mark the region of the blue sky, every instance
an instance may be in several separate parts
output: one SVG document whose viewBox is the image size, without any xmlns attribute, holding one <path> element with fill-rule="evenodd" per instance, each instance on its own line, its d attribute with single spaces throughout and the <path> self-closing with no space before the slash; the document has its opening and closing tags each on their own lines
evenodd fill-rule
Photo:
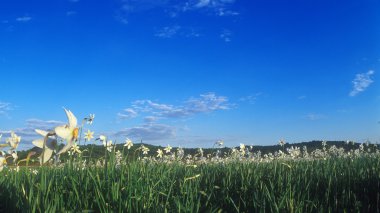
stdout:
<svg viewBox="0 0 380 213">
<path fill-rule="evenodd" d="M 191 147 L 210 147 L 217 140 L 223 139 L 228 147 L 241 143 L 257 145 L 276 144 L 280 138 L 290 142 L 317 140 L 354 140 L 360 142 L 368 139 L 375 142 L 380 140 L 380 87 L 379 83 L 380 63 L 380 2 L 375 0 L 351 1 L 311 0 L 307 1 L 241 0 L 191 0 L 185 1 L 163 0 L 52 0 L 2 0 L 0 10 L 0 70 L 1 74 L 0 107 L 0 132 L 5 138 L 12 129 L 23 138 L 24 148 L 32 147 L 30 141 L 35 137 L 34 128 L 51 128 L 67 120 L 62 107 L 70 108 L 79 120 L 95 112 L 96 117 L 93 125 L 83 127 L 121 142 L 127 137 L 152 144 Z"/>
</svg>

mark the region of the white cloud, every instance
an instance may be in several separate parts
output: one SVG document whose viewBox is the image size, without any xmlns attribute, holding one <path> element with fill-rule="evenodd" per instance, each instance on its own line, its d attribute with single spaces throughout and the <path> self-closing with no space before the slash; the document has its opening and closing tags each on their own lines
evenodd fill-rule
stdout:
<svg viewBox="0 0 380 213">
<path fill-rule="evenodd" d="M 177 34 L 181 28 L 180 26 L 176 25 L 175 26 L 165 27 L 159 30 L 155 35 L 156 36 L 162 38 L 171 38 Z"/>
<path fill-rule="evenodd" d="M 27 122 L 26 123 L 27 127 L 32 128 L 30 129 L 35 129 L 50 130 L 57 126 L 62 125 L 66 124 L 65 123 L 61 121 L 51 120 L 43 121 L 45 120 L 35 119 L 29 119 L 25 121 Z"/>
<path fill-rule="evenodd" d="M 162 140 L 167 139 L 174 138 L 176 134 L 176 130 L 175 127 L 163 124 L 157 124 L 152 123 L 148 124 L 144 124 L 144 125 L 125 129 L 114 133 L 114 136 L 119 137 L 128 137 L 137 139 L 148 140 Z"/>
<path fill-rule="evenodd" d="M 144 118 L 144 122 L 148 123 L 152 123 L 158 120 L 159 118 L 160 117 L 151 116 L 147 116 Z"/>
<path fill-rule="evenodd" d="M 35 131 L 35 129 L 50 130 L 57 126 L 65 124 L 64 122 L 52 120 L 48 120 L 46 121 L 38 119 L 29 119 L 27 120 L 26 121 L 26 127 L 11 129 L 13 130 L 0 130 L 0 134 L 4 134 L 4 136 L 8 137 L 11 132 L 12 131 L 13 131 L 18 135 L 22 137 L 22 141 L 27 141 L 29 142 L 39 136 Z"/>
<path fill-rule="evenodd" d="M 217 11 L 218 16 L 236 16 L 240 14 L 241 13 L 235 12 L 237 11 L 228 10 L 224 8 L 219 8 Z"/>
<path fill-rule="evenodd" d="M 6 102 L 0 102 L 0 115 L 6 115 L 8 111 L 12 110 L 11 104 Z"/>
<path fill-rule="evenodd" d="M 220 8 L 225 6 L 229 4 L 231 4 L 235 2 L 235 0 L 199 0 L 195 1 L 190 1 L 190 5 L 193 5 L 193 7 L 198 8 L 212 7 L 213 8 Z"/>
<path fill-rule="evenodd" d="M 211 0 L 199 0 L 199 2 L 194 5 L 195 7 L 200 8 L 208 6 L 210 4 Z"/>
<path fill-rule="evenodd" d="M 164 38 L 168 39 L 169 38 L 178 37 L 193 38 L 200 37 L 201 35 L 198 30 L 193 27 L 184 27 L 177 25 L 173 25 L 175 26 L 167 26 L 160 29 L 155 33 L 155 36 L 160 38 Z"/>
<path fill-rule="evenodd" d="M 135 101 L 133 106 L 135 110 L 140 110 L 143 112 L 148 112 L 156 116 L 166 118 L 180 118 L 187 117 L 198 114 L 203 113 L 207 113 L 219 110 L 225 110 L 230 109 L 230 105 L 228 102 L 228 98 L 223 96 L 218 96 L 214 93 L 205 93 L 207 94 L 202 94 L 197 98 L 191 98 L 184 102 L 183 105 L 176 106 L 165 104 L 156 103 L 150 100 L 143 100 Z"/>
<path fill-rule="evenodd" d="M 351 82 L 353 83 L 353 87 L 352 91 L 348 94 L 352 97 L 355 96 L 364 91 L 373 83 L 373 79 L 372 81 L 371 77 L 374 73 L 374 71 L 372 70 L 370 70 L 366 73 L 362 73 L 358 74 L 357 73 L 355 79 Z"/>
<path fill-rule="evenodd" d="M 260 91 L 259 93 L 257 93 L 253 95 L 246 96 L 239 99 L 239 101 L 244 102 L 248 102 L 250 104 L 255 104 L 259 96 L 263 95 L 262 94 Z"/>
<path fill-rule="evenodd" d="M 122 113 L 118 113 L 118 118 L 123 120 L 128 119 L 134 118 L 138 116 L 138 114 L 134 109 L 130 108 L 125 108 L 127 109 L 124 109 Z"/>
<path fill-rule="evenodd" d="M 215 112 L 213 111 L 227 110 L 231 108 L 232 104 L 230 104 L 228 98 L 224 96 L 218 96 L 214 93 L 210 92 L 210 93 L 201 94 L 196 98 L 190 98 L 182 103 L 182 105 L 174 105 L 158 103 L 150 100 L 138 100 L 133 102 L 131 107 L 118 114 L 118 118 L 125 119 L 134 118 L 141 114 L 145 115 L 144 122 L 151 123 L 159 119 L 170 118 L 185 118 L 197 115 L 197 114 L 208 113 Z"/>
<path fill-rule="evenodd" d="M 29 22 L 32 18 L 29 16 L 24 16 L 16 18 L 16 21 L 21 22 Z"/>
<path fill-rule="evenodd" d="M 224 29 L 220 35 L 220 37 L 223 41 L 227 42 L 231 42 L 231 40 L 232 32 L 230 30 Z"/>
</svg>

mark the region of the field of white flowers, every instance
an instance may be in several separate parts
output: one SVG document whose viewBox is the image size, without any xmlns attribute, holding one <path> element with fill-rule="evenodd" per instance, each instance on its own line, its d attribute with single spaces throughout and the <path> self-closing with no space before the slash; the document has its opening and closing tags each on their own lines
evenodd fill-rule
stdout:
<svg viewBox="0 0 380 213">
<path fill-rule="evenodd" d="M 17 149 L 22 139 L 14 132 L 0 144 L 0 212 L 188 212 L 380 212 L 380 150 L 378 145 L 366 143 L 354 147 L 354 142 L 347 141 L 348 149 L 322 142 L 319 149 L 308 151 L 308 147 L 286 147 L 284 141 L 279 142 L 277 152 L 262 154 L 253 147 L 242 144 L 238 147 L 229 149 L 225 148 L 222 141 L 217 142 L 211 152 L 206 153 L 203 149 L 199 148 L 196 153 L 186 153 L 184 149 L 169 147 L 152 150 L 145 144 L 136 145 L 128 138 L 122 146 L 117 146 L 109 139 L 103 135 L 95 139 L 93 131 L 82 132 L 85 125 L 91 125 L 95 118 L 93 114 L 83 120 L 80 126 L 72 112 L 64 109 L 68 119 L 68 123 L 50 130 L 35 130 L 42 137 L 32 142 L 39 151 L 30 151 L 25 158 L 19 159 Z M 85 143 L 93 140 L 103 145 L 102 154 L 94 156 L 94 150 L 88 146 L 79 146 L 80 142 Z M 65 146 L 58 146 L 62 140 Z"/>
</svg>

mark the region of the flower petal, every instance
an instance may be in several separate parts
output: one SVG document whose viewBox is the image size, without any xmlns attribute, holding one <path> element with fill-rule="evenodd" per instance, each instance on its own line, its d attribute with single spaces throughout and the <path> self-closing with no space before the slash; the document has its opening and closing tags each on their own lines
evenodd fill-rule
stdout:
<svg viewBox="0 0 380 213">
<path fill-rule="evenodd" d="M 72 142 L 73 141 L 69 140 L 67 141 L 67 145 L 66 145 L 56 154 L 59 155 L 68 151 L 72 146 Z"/>
<path fill-rule="evenodd" d="M 37 146 L 35 147 L 43 148 L 44 139 L 37 139 L 33 141 L 32 140 L 33 145 Z"/>
<path fill-rule="evenodd" d="M 45 149 L 41 155 L 40 158 L 40 163 L 43 164 L 50 160 L 51 157 L 53 153 L 53 150 L 49 149 Z M 42 155 L 43 157 L 43 161 L 45 162 L 42 162 Z"/>
<path fill-rule="evenodd" d="M 48 134 L 48 132 L 43 130 L 37 129 L 35 129 L 35 132 L 39 134 L 44 137 Z"/>
<path fill-rule="evenodd" d="M 58 136 L 64 139 L 66 139 L 70 137 L 72 133 L 73 132 L 69 130 L 72 130 L 66 125 L 62 125 L 64 126 L 59 126 L 55 128 L 55 131 Z"/>
<path fill-rule="evenodd" d="M 69 125 L 71 128 L 75 128 L 77 125 L 77 120 L 73 113 L 69 110 L 67 110 L 64 108 L 65 111 L 68 119 Z"/>
</svg>

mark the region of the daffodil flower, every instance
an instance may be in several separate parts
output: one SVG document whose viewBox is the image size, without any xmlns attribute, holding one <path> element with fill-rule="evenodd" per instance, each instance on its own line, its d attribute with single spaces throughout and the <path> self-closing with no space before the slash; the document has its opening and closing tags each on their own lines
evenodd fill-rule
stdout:
<svg viewBox="0 0 380 213">
<path fill-rule="evenodd" d="M 73 113 L 69 110 L 64 109 L 68 119 L 68 124 L 66 125 L 59 126 L 55 128 L 55 133 L 60 137 L 66 140 L 67 144 L 56 154 L 59 155 L 68 151 L 71 147 L 73 143 L 74 140 L 75 142 L 78 138 L 79 129 L 77 126 L 77 120 Z"/>
<path fill-rule="evenodd" d="M 163 156 L 163 151 L 160 149 L 158 149 L 157 152 L 157 157 L 162 158 Z"/>
<path fill-rule="evenodd" d="M 17 162 L 18 158 L 17 152 L 15 151 L 13 151 L 12 154 L 11 154 L 14 160 L 12 161 Z"/>
<path fill-rule="evenodd" d="M 79 149 L 79 147 L 75 142 L 71 148 L 72 152 L 74 153 L 78 153 L 79 154 L 83 152 Z"/>
<path fill-rule="evenodd" d="M 12 151 L 13 150 L 17 149 L 17 148 L 21 140 L 21 137 L 17 135 L 17 134 L 12 131 L 11 133 L 11 137 L 7 138 L 6 143 L 8 143 L 10 146 Z"/>
<path fill-rule="evenodd" d="M 144 146 L 143 144 L 141 148 L 143 154 L 146 155 L 147 155 L 150 150 L 149 148 Z"/>
<path fill-rule="evenodd" d="M 87 124 L 92 125 L 93 121 L 95 117 L 95 114 L 90 114 L 89 117 L 84 119 L 85 121 L 86 119 Z"/>
<path fill-rule="evenodd" d="M 95 137 L 93 137 L 94 133 L 95 132 L 91 132 L 89 129 L 85 134 L 84 138 L 86 141 L 90 141 L 90 140 Z"/>
<path fill-rule="evenodd" d="M 127 138 L 124 145 L 125 147 L 126 145 L 127 149 L 129 149 L 133 146 L 133 142 L 128 138 Z"/>
<path fill-rule="evenodd" d="M 112 140 L 106 141 L 108 140 L 102 140 L 104 148 L 105 146 L 107 150 L 107 151 L 112 152 L 113 144 Z"/>
<path fill-rule="evenodd" d="M 40 161 L 41 165 L 47 162 L 51 157 L 57 144 L 57 140 L 48 136 L 49 132 L 42 130 L 37 129 L 35 130 L 39 135 L 43 136 L 43 138 L 37 139 L 31 142 L 37 147 L 43 149 L 43 150 L 39 158 L 40 158 Z M 45 137 L 48 137 L 47 139 L 44 147 Z M 42 161 L 43 159 L 43 163 Z"/>
<path fill-rule="evenodd" d="M 172 149 L 173 148 L 169 145 L 165 148 L 164 147 L 164 151 L 167 153 L 170 153 Z"/>
<path fill-rule="evenodd" d="M 1 157 L 0 158 L 0 172 L 3 170 L 4 164 L 7 164 L 6 159 L 7 158 Z"/>
</svg>

